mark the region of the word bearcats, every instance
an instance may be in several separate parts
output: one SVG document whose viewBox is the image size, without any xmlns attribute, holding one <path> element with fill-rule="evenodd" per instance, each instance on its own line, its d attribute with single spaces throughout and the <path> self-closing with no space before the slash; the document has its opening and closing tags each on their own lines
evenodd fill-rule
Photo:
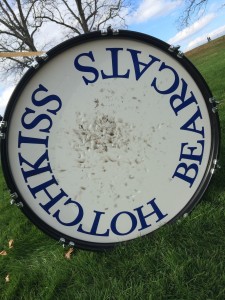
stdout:
<svg viewBox="0 0 225 300">
<path fill-rule="evenodd" d="M 149 227 L 154 223 L 158 223 L 165 218 L 167 214 L 162 213 L 156 202 L 156 197 L 149 201 L 144 205 L 139 206 L 129 211 L 124 210 L 117 213 L 110 219 L 104 211 L 92 210 L 92 219 L 89 212 L 87 217 L 87 213 L 79 202 L 70 198 L 68 194 L 61 188 L 53 173 L 49 158 L 48 146 L 50 131 L 53 125 L 54 117 L 60 110 L 62 106 L 62 100 L 56 95 L 48 93 L 48 89 L 44 86 L 40 84 L 34 91 L 31 96 L 31 103 L 33 108 L 43 107 L 40 114 L 37 110 L 26 107 L 21 119 L 23 131 L 19 131 L 18 138 L 18 158 L 23 178 L 34 202 L 39 202 L 38 204 L 44 213 L 55 220 L 61 226 L 74 227 L 74 231 L 87 235 L 108 237 L 112 235 L 121 236 L 129 235 L 135 230 L 142 231 Z M 119 225 L 121 222 L 127 224 L 126 229 L 121 229 Z M 67 214 L 68 211 L 74 211 L 71 219 L 71 214 Z M 33 154 L 31 157 L 28 153 L 28 148 Z M 35 157 L 35 153 L 39 153 L 39 155 Z M 35 137 L 38 132 L 39 137 Z"/>
<path fill-rule="evenodd" d="M 77 70 L 83 72 L 92 74 L 88 77 L 84 76 L 82 77 L 86 85 L 96 82 L 99 78 L 99 72 L 101 75 L 102 79 L 123 78 L 129 79 L 130 73 L 130 69 L 125 70 L 125 72 L 119 75 L 119 52 L 123 51 L 123 48 L 106 48 L 106 51 L 108 51 L 112 61 L 112 74 L 105 74 L 104 70 L 100 70 L 100 73 L 95 67 L 94 69 L 93 64 L 88 66 L 81 64 L 80 60 L 82 61 L 84 57 L 89 59 L 91 63 L 95 62 L 94 54 L 91 50 L 87 53 L 83 53 L 77 56 L 74 61 L 74 65 Z M 159 59 L 149 54 L 150 60 L 147 64 L 139 61 L 138 56 L 141 52 L 136 50 L 131 49 L 127 49 L 131 56 L 133 63 L 134 70 L 135 72 L 136 80 L 139 80 L 141 76 L 145 73 L 148 68 L 152 66 L 155 62 L 159 62 Z M 143 67 L 140 71 L 140 65 Z M 121 63 L 122 65 L 122 60 Z"/>
<path fill-rule="evenodd" d="M 190 145 L 188 142 L 181 143 L 181 147 L 179 159 L 179 163 L 176 167 L 172 178 L 176 178 L 187 183 L 191 189 L 197 177 L 204 153 L 205 135 L 205 130 L 202 125 L 202 114 L 196 98 L 193 92 L 189 91 L 187 82 L 179 76 L 178 72 L 171 66 L 162 61 L 158 58 L 150 54 L 148 55 L 148 59 L 145 63 L 141 59 L 142 52 L 134 49 L 114 48 L 105 48 L 106 53 L 111 61 L 112 70 L 108 74 L 103 70 L 99 70 L 95 67 L 95 63 L 98 65 L 93 51 L 82 53 L 76 56 L 74 60 L 74 66 L 77 71 L 81 72 L 83 81 L 87 85 L 92 84 L 101 79 L 104 80 L 115 78 L 122 80 L 129 80 L 132 70 L 136 81 L 146 74 L 150 80 L 149 84 L 149 88 L 161 95 L 165 95 L 165 99 L 168 99 L 171 108 L 177 118 L 182 114 L 186 116 L 186 121 L 180 128 L 180 130 L 192 133 L 196 142 Z M 127 55 L 131 66 L 130 68 L 124 68 L 123 61 L 120 56 L 123 51 Z M 164 81 L 163 78 L 164 74 L 170 78 L 170 84 L 162 89 L 159 84 Z M 192 115 L 186 112 L 190 106 L 195 109 Z M 150 71 L 154 65 L 154 72 Z"/>
</svg>

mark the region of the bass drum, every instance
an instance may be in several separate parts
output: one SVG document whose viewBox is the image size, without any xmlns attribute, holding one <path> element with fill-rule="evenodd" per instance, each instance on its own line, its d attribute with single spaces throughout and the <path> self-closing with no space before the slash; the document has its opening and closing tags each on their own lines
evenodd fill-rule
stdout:
<svg viewBox="0 0 225 300">
<path fill-rule="evenodd" d="M 148 35 L 124 30 L 118 31 L 94 32 L 76 37 L 64 42 L 37 59 L 36 63 L 27 72 L 17 86 L 10 100 L 5 113 L 2 132 L 2 164 L 5 177 L 13 198 L 28 218 L 43 231 L 54 238 L 63 240 L 83 249 L 99 250 L 110 248 L 116 245 L 148 234 L 188 213 L 201 198 L 209 183 L 216 165 L 219 148 L 219 124 L 215 102 L 208 87 L 200 74 L 188 59 L 175 47 Z"/>
</svg>

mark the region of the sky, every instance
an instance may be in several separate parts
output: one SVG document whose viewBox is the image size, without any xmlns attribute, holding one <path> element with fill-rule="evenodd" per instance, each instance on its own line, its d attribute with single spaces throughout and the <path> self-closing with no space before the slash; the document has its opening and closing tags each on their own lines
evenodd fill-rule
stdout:
<svg viewBox="0 0 225 300">
<path fill-rule="evenodd" d="M 184 0 L 136 0 L 137 7 L 134 12 L 130 13 L 127 19 L 128 29 L 131 30 L 141 32 L 156 37 L 170 44 L 181 46 L 180 50 L 185 52 L 207 42 L 207 37 L 214 39 L 225 34 L 225 6 L 222 7 L 225 2 L 225 0 L 209 0 L 204 12 L 199 15 L 198 19 L 193 20 L 189 26 L 183 29 L 180 28 L 178 21 L 184 10 Z M 16 85 L 1 82 L 0 85 L 0 115 L 4 115 L 5 108 L 12 92 Z"/>
</svg>

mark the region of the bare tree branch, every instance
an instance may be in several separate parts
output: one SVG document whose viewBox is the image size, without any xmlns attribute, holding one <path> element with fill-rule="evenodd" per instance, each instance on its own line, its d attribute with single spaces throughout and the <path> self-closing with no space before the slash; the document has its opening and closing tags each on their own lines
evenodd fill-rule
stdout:
<svg viewBox="0 0 225 300">
<path fill-rule="evenodd" d="M 181 15 L 179 19 L 179 23 L 182 29 L 183 28 L 189 26 L 192 21 L 198 19 L 204 14 L 207 3 L 208 5 L 208 0 L 185 0 L 185 8 Z"/>
<path fill-rule="evenodd" d="M 46 29 L 49 25 L 53 25 L 57 32 L 63 32 L 62 38 L 69 37 L 108 27 L 110 25 L 119 28 L 126 27 L 125 18 L 129 11 L 135 1 L 133 0 L 0 0 L 0 52 L 6 52 L 21 51 L 26 52 L 43 50 L 50 41 L 51 35 L 46 35 Z M 21 76 L 24 69 L 30 65 L 32 58 L 28 57 L 20 58 L 14 57 L 4 58 L 0 57 L 0 72 L 4 75 L 14 74 L 14 76 Z M 38 34 L 42 31 L 42 35 Z"/>
<path fill-rule="evenodd" d="M 126 26 L 125 19 L 126 14 L 125 11 L 126 8 L 132 7 L 132 1 L 126 0 L 50 0 L 47 5 L 41 16 L 41 18 L 50 20 L 65 27 L 69 29 L 73 28 L 73 30 L 68 32 L 68 34 L 75 32 L 80 34 L 82 33 L 86 33 L 93 30 L 93 28 L 99 29 L 108 27 L 110 25 L 109 21 L 120 28 Z"/>
<path fill-rule="evenodd" d="M 68 31 L 74 32 L 79 35 L 82 34 L 82 31 L 78 30 L 75 23 L 73 26 L 67 23 L 66 24 L 65 18 L 62 14 L 60 10 L 56 4 L 55 2 L 51 5 L 50 9 L 47 5 L 45 8 L 44 12 L 39 16 L 37 18 L 41 19 L 46 21 L 46 20 L 57 24 L 63 27 L 65 27 L 70 30 Z M 79 21 L 78 17 L 74 15 L 74 18 L 78 21 Z"/>
<path fill-rule="evenodd" d="M 38 7 L 42 7 L 43 1 L 41 0 L 0 0 L 0 52 L 27 51 L 37 51 L 34 39 L 35 39 L 35 34 L 39 29 L 44 21 L 36 19 Z M 32 60 L 31 58 L 9 58 L 5 59 L 1 58 L 0 70 L 4 78 L 4 74 L 13 74 L 21 76 L 22 73 L 25 67 L 28 67 Z"/>
</svg>

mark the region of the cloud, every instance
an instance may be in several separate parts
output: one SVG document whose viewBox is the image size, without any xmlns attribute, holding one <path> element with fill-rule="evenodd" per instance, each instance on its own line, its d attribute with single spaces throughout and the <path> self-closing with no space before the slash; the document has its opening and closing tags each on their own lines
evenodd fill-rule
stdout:
<svg viewBox="0 0 225 300">
<path fill-rule="evenodd" d="M 190 50 L 207 42 L 207 37 L 210 37 L 212 39 L 216 38 L 225 34 L 225 25 L 224 25 L 206 34 L 200 36 L 195 39 L 188 44 L 186 49 L 185 50 L 185 51 L 189 51 Z"/>
<path fill-rule="evenodd" d="M 181 0 L 142 0 L 136 11 L 128 18 L 128 23 L 131 24 L 138 23 L 142 23 L 147 21 L 152 18 L 156 18 L 161 16 L 166 15 L 177 8 L 182 2 Z"/>
<path fill-rule="evenodd" d="M 216 17 L 216 15 L 215 13 L 211 13 L 203 17 L 188 27 L 177 33 L 175 36 L 168 40 L 168 43 L 171 44 L 176 44 L 184 40 L 193 35 L 199 31 L 203 28 L 209 23 Z"/>
<path fill-rule="evenodd" d="M 12 93 L 14 89 L 14 87 L 10 86 L 12 87 L 9 87 L 3 90 L 3 91 L 0 95 L 0 115 L 4 116 L 3 115 L 5 110 L 5 108 Z"/>
</svg>

